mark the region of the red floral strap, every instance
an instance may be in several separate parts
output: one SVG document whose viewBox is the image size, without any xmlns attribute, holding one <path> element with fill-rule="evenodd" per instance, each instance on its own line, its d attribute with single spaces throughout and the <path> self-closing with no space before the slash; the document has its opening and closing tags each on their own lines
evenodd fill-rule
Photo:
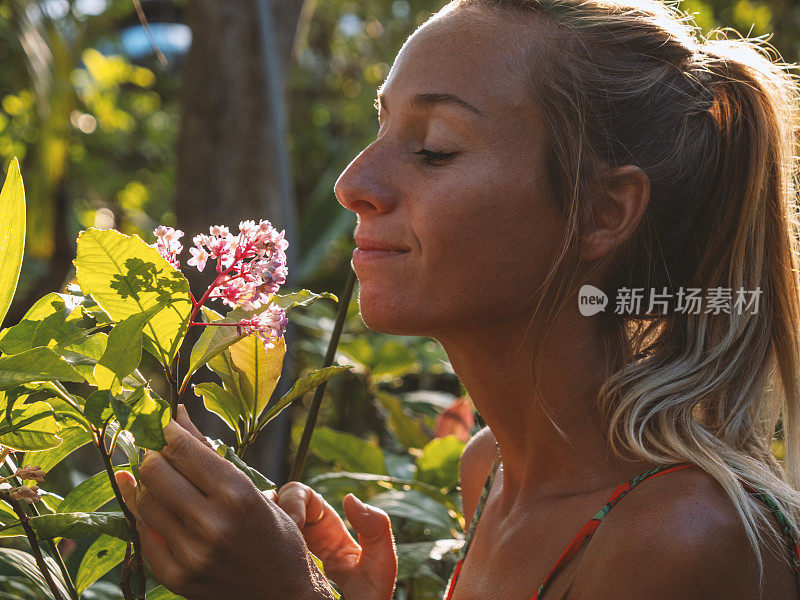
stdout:
<svg viewBox="0 0 800 600">
<path fill-rule="evenodd" d="M 619 500 L 638 484 L 648 479 L 664 474 L 694 466 L 693 463 L 680 463 L 673 465 L 663 465 L 652 469 L 641 474 L 629 481 L 619 484 L 604 507 L 591 519 L 586 523 L 559 557 L 542 584 L 530 600 L 538 600 L 554 576 L 563 569 L 566 564 L 592 535 L 602 520 Z"/>
</svg>

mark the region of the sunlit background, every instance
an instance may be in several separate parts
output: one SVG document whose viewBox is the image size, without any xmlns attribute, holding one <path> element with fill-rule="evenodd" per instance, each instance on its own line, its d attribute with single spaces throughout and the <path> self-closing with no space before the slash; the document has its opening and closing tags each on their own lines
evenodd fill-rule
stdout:
<svg viewBox="0 0 800 600">
<path fill-rule="evenodd" d="M 150 29 L 144 30 L 132 0 L 3 0 L 0 4 L 0 160 L 4 169 L 14 155 L 21 159 L 29 206 L 27 248 L 20 287 L 5 325 L 15 324 L 35 300 L 71 281 L 76 234 L 85 227 L 114 228 L 153 241 L 152 230 L 158 223 L 181 227 L 189 237 L 217 222 L 234 226 L 241 219 L 268 219 L 286 230 L 291 244 L 290 287 L 340 293 L 349 267 L 354 216 L 337 204 L 331 189 L 341 170 L 377 134 L 374 94 L 406 36 L 444 4 L 443 0 L 194 0 L 141 0 Z M 456 487 L 458 457 L 469 432 L 476 428 L 468 402 L 440 347 L 433 340 L 380 335 L 364 329 L 353 301 L 337 361 L 356 365 L 356 370 L 331 381 L 307 474 L 336 506 L 343 495 L 354 490 L 391 514 L 402 558 L 398 599 L 437 599 L 454 563 L 450 540 L 464 528 Z M 795 0 L 684 0 L 681 4 L 704 30 L 727 25 L 751 37 L 766 34 L 787 61 L 800 61 L 800 7 Z M 320 301 L 307 311 L 293 313 L 288 368 L 294 373 L 319 366 L 333 324 L 334 305 Z M 306 414 L 300 403 L 246 459 L 278 480 L 283 478 Z M 225 438 L 220 422 L 203 411 L 200 399 L 187 394 L 189 410 L 206 432 Z M 93 471 L 78 464 L 55 472 L 49 481 L 67 488 Z M 392 475 L 397 481 L 376 484 L 339 477 L 324 479 L 328 473 L 359 472 Z M 439 498 L 402 484 L 403 479 L 419 481 L 441 491 Z M 0 588 L 7 590 L 13 575 L 0 576 Z M 101 585 L 85 597 L 103 598 Z M 783 457 L 779 440 L 773 450 Z"/>
</svg>

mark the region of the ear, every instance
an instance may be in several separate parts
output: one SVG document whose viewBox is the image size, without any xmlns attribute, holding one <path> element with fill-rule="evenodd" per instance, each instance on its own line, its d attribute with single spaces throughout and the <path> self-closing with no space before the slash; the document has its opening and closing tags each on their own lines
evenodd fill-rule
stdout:
<svg viewBox="0 0 800 600">
<path fill-rule="evenodd" d="M 586 236 L 580 258 L 584 260 L 596 260 L 611 252 L 613 252 L 629 238 L 636 229 L 640 222 L 649 201 L 650 193 L 650 181 L 646 174 L 640 167 L 633 165 L 626 165 L 609 170 L 603 174 L 605 198 L 595 211 L 593 227 Z"/>
</svg>

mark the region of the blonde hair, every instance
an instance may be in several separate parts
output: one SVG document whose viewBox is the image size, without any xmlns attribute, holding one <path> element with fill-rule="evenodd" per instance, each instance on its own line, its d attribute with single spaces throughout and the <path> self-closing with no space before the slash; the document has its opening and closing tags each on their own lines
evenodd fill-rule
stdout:
<svg viewBox="0 0 800 600">
<path fill-rule="evenodd" d="M 637 164 L 650 179 L 650 200 L 639 227 L 617 255 L 605 259 L 604 291 L 641 287 L 674 294 L 681 287 L 761 290 L 758 311 L 695 314 L 675 311 L 663 315 L 645 306 L 634 314 L 601 314 L 610 360 L 609 374 L 597 398 L 609 442 L 617 455 L 661 463 L 693 462 L 716 479 L 734 503 L 756 555 L 763 587 L 760 528 L 785 551 L 786 542 L 744 484 L 770 494 L 795 539 L 800 540 L 800 308 L 795 146 L 798 126 L 798 85 L 789 65 L 762 38 L 728 38 L 726 29 L 717 29 L 704 38 L 674 3 L 645 0 L 453 0 L 437 16 L 465 9 L 519 18 L 528 13 L 544 24 L 553 41 L 518 53 L 528 90 L 540 108 L 548 130 L 546 165 L 555 197 L 564 215 L 564 238 L 534 310 L 548 309 L 539 350 L 563 304 L 575 298 L 581 241 L 591 228 L 593 213 L 604 200 L 609 168 Z M 771 445 L 781 418 L 787 469 L 772 455 Z"/>
</svg>

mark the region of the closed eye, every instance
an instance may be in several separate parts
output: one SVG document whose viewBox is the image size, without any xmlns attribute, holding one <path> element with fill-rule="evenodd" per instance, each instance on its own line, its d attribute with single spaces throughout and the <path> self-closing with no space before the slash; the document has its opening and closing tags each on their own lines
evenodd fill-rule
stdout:
<svg viewBox="0 0 800 600">
<path fill-rule="evenodd" d="M 436 152 L 424 148 L 414 153 L 423 157 L 423 162 L 428 165 L 437 166 L 435 163 L 448 161 L 455 157 L 458 153 L 448 153 Z"/>
</svg>

